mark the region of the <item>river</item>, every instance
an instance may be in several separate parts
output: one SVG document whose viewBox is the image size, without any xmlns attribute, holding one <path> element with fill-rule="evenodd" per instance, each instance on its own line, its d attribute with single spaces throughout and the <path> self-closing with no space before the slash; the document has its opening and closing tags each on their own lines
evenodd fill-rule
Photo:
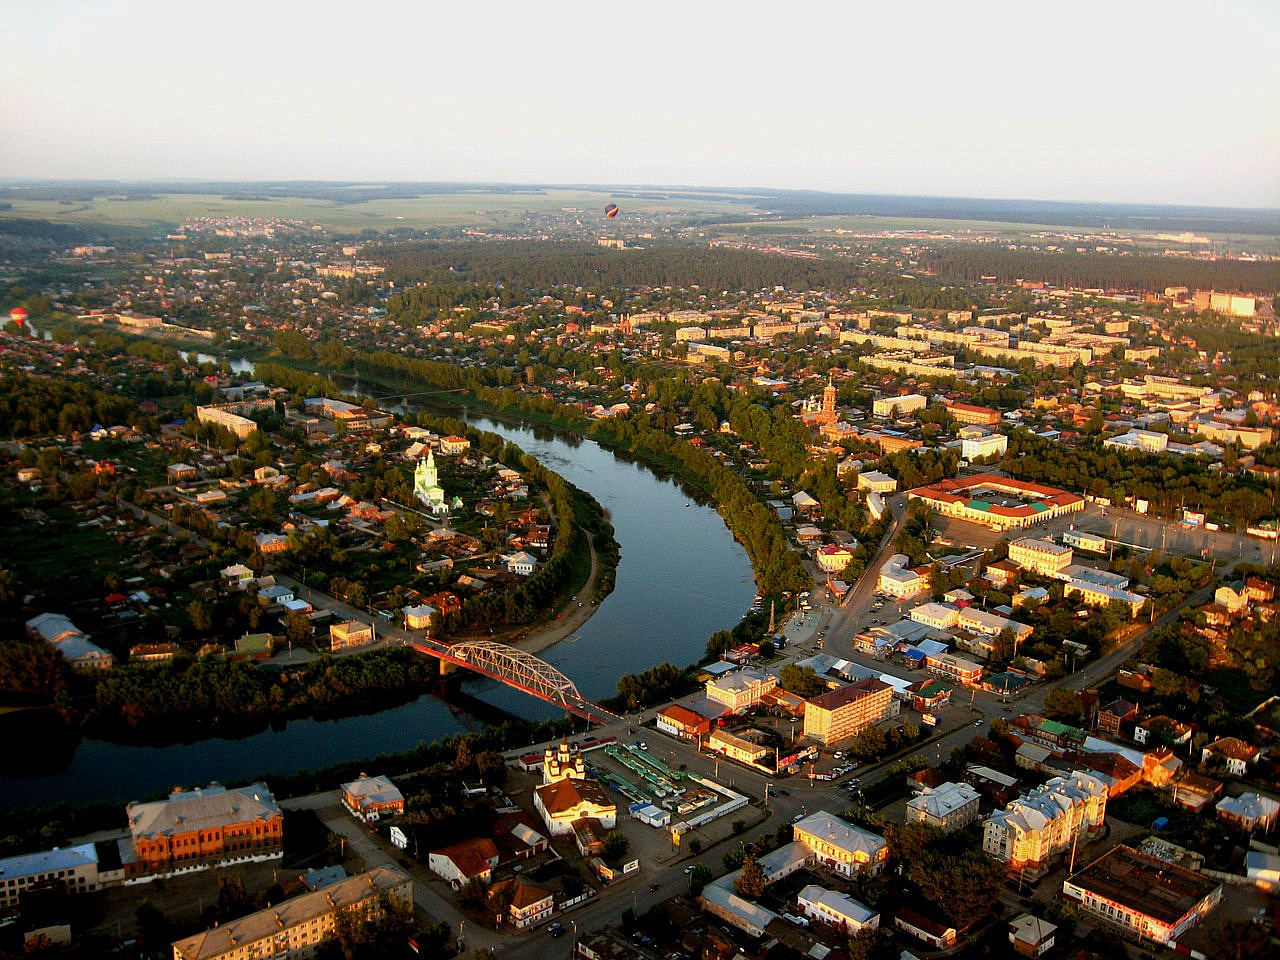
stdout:
<svg viewBox="0 0 1280 960">
<path fill-rule="evenodd" d="M 611 454 L 597 444 L 478 418 L 474 425 L 499 433 L 596 498 L 610 512 L 621 551 L 615 589 L 578 633 L 539 654 L 572 679 L 589 699 L 612 695 L 618 675 L 642 670 L 666 660 L 681 666 L 698 659 L 711 632 L 734 625 L 751 603 L 754 587 L 749 561 L 713 508 L 692 498 L 680 484 Z M 39 777 L 0 777 L 0 811 L 29 805 L 102 801 L 124 802 L 180 785 L 240 781 L 266 773 L 290 773 L 412 748 L 419 742 L 478 727 L 481 723 L 430 695 L 378 713 L 324 721 L 298 720 L 238 740 L 216 738 L 162 747 L 127 746 L 94 739 L 81 740 L 65 769 Z M 478 678 L 467 683 L 467 693 L 519 716 L 538 719 L 554 715 L 553 707 L 496 683 Z"/>
</svg>

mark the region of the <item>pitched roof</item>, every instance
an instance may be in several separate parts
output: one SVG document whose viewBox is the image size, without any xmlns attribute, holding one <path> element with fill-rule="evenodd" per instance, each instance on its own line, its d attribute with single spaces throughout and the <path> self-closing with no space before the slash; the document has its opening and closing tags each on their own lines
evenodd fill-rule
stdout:
<svg viewBox="0 0 1280 960">
<path fill-rule="evenodd" d="M 284 901 L 272 907 L 222 924 L 205 932 L 174 942 L 174 955 L 187 960 L 203 960 L 220 956 L 236 947 L 253 943 L 327 914 L 337 907 L 345 907 L 362 902 L 381 891 L 392 890 L 406 883 L 412 884 L 411 878 L 397 868 L 379 867 L 365 873 Z"/>
<path fill-rule="evenodd" d="M 535 791 L 541 799 L 543 808 L 552 816 L 570 811 L 584 803 L 588 803 L 603 807 L 617 808 L 601 786 L 593 781 L 584 779 L 567 778 L 555 782 L 538 786 Z"/>
<path fill-rule="evenodd" d="M 280 811 L 265 783 L 257 783 L 229 790 L 215 783 L 206 788 L 175 793 L 161 802 L 133 803 L 125 806 L 133 838 L 178 834 L 256 820 L 265 820 L 280 816 Z"/>
<path fill-rule="evenodd" d="M 431 851 L 431 855 L 444 857 L 450 860 L 461 873 L 468 878 L 484 875 L 491 867 L 490 862 L 498 859 L 499 853 L 495 843 L 489 838 L 471 838 L 438 850 Z"/>
<path fill-rule="evenodd" d="M 490 896 L 501 890 L 512 889 L 512 897 L 509 905 L 514 909 L 521 910 L 542 903 L 553 896 L 550 892 L 519 879 L 507 879 L 494 884 L 490 888 Z"/>
</svg>

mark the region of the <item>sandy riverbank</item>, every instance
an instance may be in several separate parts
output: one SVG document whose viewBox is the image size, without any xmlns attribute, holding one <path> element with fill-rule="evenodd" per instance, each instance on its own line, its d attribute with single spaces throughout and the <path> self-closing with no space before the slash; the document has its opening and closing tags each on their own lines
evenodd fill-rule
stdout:
<svg viewBox="0 0 1280 960">
<path fill-rule="evenodd" d="M 590 569 L 588 578 L 577 593 L 578 600 L 569 600 L 557 613 L 557 618 L 541 625 L 492 638 L 507 643 L 529 653 L 537 653 L 571 636 L 587 622 L 599 607 L 594 601 L 599 567 L 599 563 L 593 534 L 586 532 L 590 555 Z"/>
</svg>

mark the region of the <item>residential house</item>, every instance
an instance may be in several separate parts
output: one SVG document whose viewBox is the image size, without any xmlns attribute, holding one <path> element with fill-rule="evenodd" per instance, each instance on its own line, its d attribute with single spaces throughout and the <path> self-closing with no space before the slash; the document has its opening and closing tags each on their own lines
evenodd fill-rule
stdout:
<svg viewBox="0 0 1280 960">
<path fill-rule="evenodd" d="M 1260 829 L 1269 831 L 1275 824 L 1280 811 L 1280 802 L 1257 793 L 1244 793 L 1237 797 L 1224 797 L 1216 805 L 1217 814 L 1222 819 L 1243 830 L 1249 831 Z"/>
<path fill-rule="evenodd" d="M 777 678 L 759 670 L 741 670 L 708 680 L 705 685 L 706 696 L 714 702 L 722 704 L 734 712 L 742 712 L 755 707 L 763 695 L 777 686 Z"/>
<path fill-rule="evenodd" d="M 804 916 L 832 927 L 841 935 L 850 936 L 864 929 L 877 929 L 879 925 L 879 914 L 849 895 L 814 884 L 808 884 L 797 895 L 797 905 Z"/>
<path fill-rule="evenodd" d="M 946 949 L 954 945 L 958 938 L 958 931 L 953 927 L 927 917 L 910 907 L 904 906 L 897 909 L 894 918 L 894 925 L 897 929 L 938 950 Z"/>
<path fill-rule="evenodd" d="M 265 784 L 256 783 L 248 786 L 230 789 L 215 784 L 196 790 L 177 789 L 165 800 L 147 803 L 132 803 L 126 806 L 130 834 L 137 859 L 130 867 L 135 874 L 167 873 L 172 870 L 196 868 L 221 863 L 282 856 L 283 816 Z"/>
<path fill-rule="evenodd" d="M 827 866 L 843 876 L 876 875 L 883 869 L 888 857 L 888 845 L 882 837 L 846 822 L 825 811 L 818 811 L 793 824 L 793 839 L 805 845 L 815 862 Z"/>
<path fill-rule="evenodd" d="M 475 880 L 488 884 L 492 878 L 492 870 L 499 865 L 499 850 L 491 838 L 471 838 L 429 853 L 428 865 L 430 870 L 450 883 L 455 889 L 459 889 L 470 881 Z"/>
<path fill-rule="evenodd" d="M 431 605 L 424 603 L 402 607 L 402 612 L 405 619 L 405 628 L 411 630 L 430 630 L 436 626 L 440 612 Z"/>
<path fill-rule="evenodd" d="M 1202 749 L 1201 764 L 1207 764 L 1214 760 L 1224 761 L 1228 772 L 1237 777 L 1245 777 L 1261 755 L 1261 750 L 1235 737 L 1226 737 L 1209 744 Z"/>
<path fill-rule="evenodd" d="M 693 740 L 711 733 L 711 720 L 677 703 L 657 711 L 656 722 L 657 729 L 677 737 Z"/>
<path fill-rule="evenodd" d="M 1133 738 L 1137 743 L 1145 745 L 1163 742 L 1176 746 L 1185 745 L 1190 739 L 1192 731 L 1191 727 L 1164 715 L 1159 715 L 1142 720 L 1134 727 Z"/>
<path fill-rule="evenodd" d="M 365 822 L 376 821 L 383 817 L 399 815 L 405 813 L 405 801 L 401 792 L 388 778 L 380 776 L 371 777 L 362 773 L 357 780 L 342 785 L 341 790 L 343 805 L 355 816 Z"/>
<path fill-rule="evenodd" d="M 1138 704 L 1122 699 L 1117 699 L 1098 709 L 1097 718 L 1097 729 L 1099 733 L 1111 736 L 1120 736 L 1122 726 L 1137 719 L 1139 711 Z"/>
<path fill-rule="evenodd" d="M 489 898 L 491 903 L 500 903 L 505 901 L 508 905 L 505 920 L 517 929 L 526 929 L 551 916 L 554 909 L 553 893 L 531 883 L 516 878 L 499 881 L 489 888 Z"/>
<path fill-rule="evenodd" d="M 354 620 L 345 621 L 330 626 L 330 642 L 331 650 L 336 651 L 360 646 L 370 643 L 374 640 L 373 626 Z"/>
<path fill-rule="evenodd" d="M 1222 895 L 1222 884 L 1200 874 L 1120 845 L 1113 848 L 1064 881 L 1062 887 L 1063 898 L 1075 903 L 1086 916 L 1094 917 L 1160 945 L 1177 941 L 1216 906 Z"/>
<path fill-rule="evenodd" d="M 924 823 L 945 832 L 957 830 L 977 820 L 980 816 L 979 807 L 981 797 L 977 790 L 967 783 L 946 782 L 936 787 L 926 787 L 922 793 L 907 802 L 905 818 L 906 823 Z"/>
<path fill-rule="evenodd" d="M 928 568 L 909 569 L 909 558 L 902 554 L 895 554 L 888 559 L 881 568 L 876 588 L 882 593 L 901 599 L 908 599 L 926 590 L 929 585 Z"/>
<path fill-rule="evenodd" d="M 1048 921 L 1025 912 L 1010 922 L 1008 930 L 1009 941 L 1020 955 L 1031 957 L 1038 957 L 1053 948 L 1057 926 Z"/>
<path fill-rule="evenodd" d="M 1068 848 L 1083 834 L 1093 835 L 1104 824 L 1108 787 L 1102 780 L 1093 774 L 1075 770 L 1070 776 L 1056 777 L 990 815 L 984 823 L 983 850 L 1012 871 L 1028 871 L 1036 875 L 1047 869 L 1051 858 Z"/>
</svg>

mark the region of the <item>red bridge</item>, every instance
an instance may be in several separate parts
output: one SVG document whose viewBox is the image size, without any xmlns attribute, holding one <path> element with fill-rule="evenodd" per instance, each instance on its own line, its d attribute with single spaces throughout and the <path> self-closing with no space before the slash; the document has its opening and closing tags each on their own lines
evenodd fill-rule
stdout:
<svg viewBox="0 0 1280 960">
<path fill-rule="evenodd" d="M 446 644 L 428 638 L 411 642 L 411 646 L 419 652 L 436 658 L 447 664 L 463 667 L 545 701 L 596 724 L 606 724 L 623 718 L 581 696 L 573 682 L 550 664 L 526 652 L 504 644 L 483 640 Z"/>
</svg>

